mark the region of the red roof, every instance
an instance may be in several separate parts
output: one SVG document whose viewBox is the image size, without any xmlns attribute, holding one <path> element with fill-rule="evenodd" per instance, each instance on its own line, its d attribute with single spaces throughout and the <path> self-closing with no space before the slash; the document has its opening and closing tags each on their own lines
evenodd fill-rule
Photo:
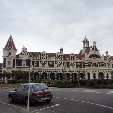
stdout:
<svg viewBox="0 0 113 113">
<path fill-rule="evenodd" d="M 6 44 L 5 49 L 12 49 L 17 50 L 15 46 L 14 42 L 11 35 L 10 36 Z"/>
</svg>

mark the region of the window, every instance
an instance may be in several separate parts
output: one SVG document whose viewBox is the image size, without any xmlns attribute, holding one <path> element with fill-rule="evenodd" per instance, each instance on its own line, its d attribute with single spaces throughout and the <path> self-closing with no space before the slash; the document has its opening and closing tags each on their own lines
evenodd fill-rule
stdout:
<svg viewBox="0 0 113 113">
<path fill-rule="evenodd" d="M 42 83 L 43 84 L 38 84 L 32 85 L 33 91 L 40 91 L 48 89 L 48 86 Z"/>
<path fill-rule="evenodd" d="M 11 65 L 11 61 L 8 61 L 8 65 Z"/>
<path fill-rule="evenodd" d="M 26 85 L 24 87 L 24 91 L 28 91 L 29 87 L 30 86 Z"/>
</svg>

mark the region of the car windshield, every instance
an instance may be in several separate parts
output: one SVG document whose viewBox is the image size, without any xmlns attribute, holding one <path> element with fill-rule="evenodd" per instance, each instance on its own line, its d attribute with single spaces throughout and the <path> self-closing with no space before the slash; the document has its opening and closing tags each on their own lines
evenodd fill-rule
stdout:
<svg viewBox="0 0 113 113">
<path fill-rule="evenodd" d="M 32 87 L 34 92 L 35 91 L 40 91 L 44 90 L 49 89 L 47 85 L 43 84 L 34 84 Z"/>
</svg>

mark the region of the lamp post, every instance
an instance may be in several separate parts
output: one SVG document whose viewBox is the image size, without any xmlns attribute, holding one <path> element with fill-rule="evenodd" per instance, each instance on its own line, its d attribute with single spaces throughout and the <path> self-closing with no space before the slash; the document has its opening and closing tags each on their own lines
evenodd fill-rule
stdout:
<svg viewBox="0 0 113 113">
<path fill-rule="evenodd" d="M 29 113 L 29 109 L 30 101 L 29 103 L 30 91 L 30 72 L 32 67 L 31 64 L 31 60 L 29 60 L 29 76 L 28 80 L 29 78 L 28 82 L 29 86 L 28 93 L 27 105 L 27 109 Z"/>
<path fill-rule="evenodd" d="M 29 83 L 28 96 L 27 107 L 28 113 L 29 111 L 29 102 L 30 90 L 30 67 L 29 70 Z"/>
</svg>

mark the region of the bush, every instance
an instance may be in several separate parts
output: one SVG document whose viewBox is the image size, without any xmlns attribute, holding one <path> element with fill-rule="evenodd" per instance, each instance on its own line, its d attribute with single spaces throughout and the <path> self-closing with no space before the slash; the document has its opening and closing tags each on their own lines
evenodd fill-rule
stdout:
<svg viewBox="0 0 113 113">
<path fill-rule="evenodd" d="M 17 82 L 18 81 L 14 79 L 12 80 L 8 80 L 8 84 L 16 84 Z"/>
<path fill-rule="evenodd" d="M 94 86 L 98 83 L 97 82 L 96 80 L 88 80 L 87 82 L 87 86 L 90 87 Z"/>
<path fill-rule="evenodd" d="M 65 80 L 61 81 L 57 80 L 55 82 L 54 80 L 53 86 L 61 88 L 68 88 L 75 87 L 74 83 L 73 85 L 69 80 Z"/>
<path fill-rule="evenodd" d="M 71 83 L 75 85 L 78 85 L 78 80 L 76 78 L 74 81 L 73 79 Z"/>
<path fill-rule="evenodd" d="M 88 80 L 80 80 L 80 85 L 82 86 L 86 86 L 88 82 Z"/>
</svg>

